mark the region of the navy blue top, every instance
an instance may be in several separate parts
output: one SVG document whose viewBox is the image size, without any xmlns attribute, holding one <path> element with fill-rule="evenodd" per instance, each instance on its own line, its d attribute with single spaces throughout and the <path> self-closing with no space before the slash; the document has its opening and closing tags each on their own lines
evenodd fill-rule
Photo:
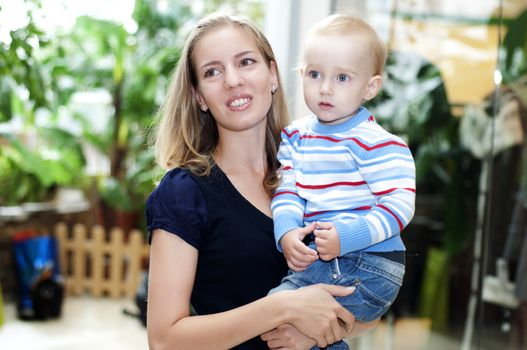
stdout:
<svg viewBox="0 0 527 350">
<path fill-rule="evenodd" d="M 192 305 L 198 314 L 210 314 L 229 310 L 246 304 L 265 296 L 270 289 L 280 284 L 281 278 L 287 273 L 287 267 L 284 257 L 276 248 L 274 239 L 272 219 L 256 208 L 240 194 L 217 165 L 207 177 L 199 177 L 184 169 L 176 169 L 169 171 L 148 198 L 146 205 L 147 224 L 150 240 L 153 229 L 162 229 L 177 235 L 199 251 L 196 275 L 191 298 Z M 248 350 L 267 349 L 266 344 L 257 337 L 235 348 Z"/>
</svg>

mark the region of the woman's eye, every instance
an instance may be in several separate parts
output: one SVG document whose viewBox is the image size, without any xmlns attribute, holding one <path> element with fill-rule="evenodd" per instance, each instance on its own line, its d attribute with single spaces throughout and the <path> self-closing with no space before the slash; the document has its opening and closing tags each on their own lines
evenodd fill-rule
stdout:
<svg viewBox="0 0 527 350">
<path fill-rule="evenodd" d="M 216 75 L 219 74 L 220 71 L 218 69 L 214 68 L 209 68 L 211 69 L 207 69 L 204 74 L 204 77 L 211 77 Z"/>
<path fill-rule="evenodd" d="M 311 78 L 316 79 L 320 77 L 320 73 L 316 71 L 312 71 L 307 74 L 311 77 Z"/>
<path fill-rule="evenodd" d="M 348 75 L 344 74 L 340 74 L 337 76 L 337 80 L 340 82 L 345 82 L 350 80 L 350 77 Z"/>
<path fill-rule="evenodd" d="M 243 66 L 248 66 L 256 62 L 254 61 L 256 60 L 249 58 L 245 58 L 241 60 L 240 65 Z"/>
</svg>

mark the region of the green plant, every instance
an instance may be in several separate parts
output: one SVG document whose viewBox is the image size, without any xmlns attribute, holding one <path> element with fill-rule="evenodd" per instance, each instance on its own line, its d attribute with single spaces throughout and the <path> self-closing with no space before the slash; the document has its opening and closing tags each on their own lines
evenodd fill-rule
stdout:
<svg viewBox="0 0 527 350">
<path fill-rule="evenodd" d="M 41 201 L 49 198 L 56 186 L 74 186 L 79 187 L 85 184 L 83 173 L 85 162 L 79 142 L 74 134 L 60 126 L 59 117 L 60 101 L 66 100 L 71 91 L 58 88 L 61 71 L 59 67 L 48 62 L 46 56 L 50 43 L 45 34 L 38 28 L 33 19 L 33 10 L 38 9 L 40 1 L 29 1 L 27 24 L 10 32 L 10 42 L 0 42 L 0 127 L 3 131 L 0 135 L 2 146 L 0 150 L 0 205 L 15 205 L 30 201 Z M 38 112 L 47 119 L 36 128 L 36 117 Z M 13 122 L 20 127 L 7 127 L 5 123 Z M 29 140 L 34 146 L 27 146 Z"/>
<path fill-rule="evenodd" d="M 12 135 L 0 134 L 0 139 L 4 140 L 5 144 L 0 150 L 0 205 L 18 205 L 25 202 L 35 202 L 49 200 L 54 188 L 58 186 L 73 186 L 80 187 L 87 182 L 82 170 L 85 163 L 78 141 L 74 136 L 56 128 L 39 129 L 40 134 L 45 136 L 44 140 L 53 140 L 53 142 L 47 141 L 36 150 L 30 149 Z"/>
<path fill-rule="evenodd" d="M 11 45 L 0 45 L 0 122 L 9 120 L 15 115 L 22 115 L 26 126 L 34 131 L 37 109 L 44 109 L 48 111 L 50 126 L 58 128 L 60 124 L 59 111 L 64 110 L 82 126 L 80 137 L 108 157 L 110 161 L 110 174 L 97 177 L 97 183 L 101 198 L 107 206 L 121 211 L 140 210 L 146 197 L 155 185 L 153 181 L 160 173 L 148 149 L 148 135 L 154 115 L 165 92 L 168 78 L 178 60 L 187 29 L 199 17 L 214 10 L 229 9 L 252 15 L 257 22 L 263 19 L 262 1 L 254 0 L 248 2 L 233 0 L 222 2 L 206 0 L 198 11 L 191 1 L 163 2 L 152 0 L 136 0 L 133 15 L 137 28 L 132 30 L 125 28 L 124 24 L 86 16 L 78 17 L 73 29 L 54 33 L 52 40 L 37 28 L 32 19 L 32 13 L 43 9 L 39 0 L 27 0 L 29 24 L 13 32 Z M 74 93 L 102 88 L 110 93 L 112 115 L 103 131 L 94 130 L 91 116 L 74 114 L 69 107 L 70 98 Z M 29 98 L 23 102 L 14 91 L 18 88 L 24 88 Z"/>
</svg>

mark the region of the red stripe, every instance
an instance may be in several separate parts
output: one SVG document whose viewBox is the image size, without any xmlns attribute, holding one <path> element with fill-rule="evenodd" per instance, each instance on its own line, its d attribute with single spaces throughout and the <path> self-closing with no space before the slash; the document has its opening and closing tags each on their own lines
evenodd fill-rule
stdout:
<svg viewBox="0 0 527 350">
<path fill-rule="evenodd" d="M 299 187 L 307 189 L 321 189 L 338 186 L 358 186 L 366 184 L 366 182 L 364 181 L 361 181 L 357 182 L 339 182 L 327 184 L 317 185 L 304 185 L 297 182 L 296 181 L 296 186 Z"/>
<path fill-rule="evenodd" d="M 398 190 L 405 190 L 416 193 L 415 192 L 417 191 L 413 188 L 391 188 L 386 190 L 378 192 L 373 192 L 374 195 L 382 195 L 393 192 L 393 191 Z"/>
<path fill-rule="evenodd" d="M 398 224 L 399 228 L 399 231 L 402 231 L 403 229 L 403 225 L 399 218 L 388 208 L 385 206 L 381 204 L 378 204 L 378 208 L 379 207 L 385 210 L 391 214 L 396 220 Z"/>
<path fill-rule="evenodd" d="M 286 129 L 285 130 L 284 128 L 282 132 L 286 134 L 289 138 L 293 136 L 295 134 L 299 133 L 299 130 L 295 130 L 290 133 L 288 133 Z"/>
<path fill-rule="evenodd" d="M 371 208 L 371 206 L 361 206 L 363 207 L 359 207 L 352 209 L 355 210 L 370 210 Z"/>
<path fill-rule="evenodd" d="M 391 145 L 399 146 L 404 147 L 408 147 L 403 143 L 402 143 L 394 141 L 390 141 L 379 144 L 373 146 L 369 146 L 363 143 L 359 140 L 355 138 L 352 138 L 352 140 L 364 149 L 368 151 L 374 150 L 375 149 L 385 147 Z"/>
<path fill-rule="evenodd" d="M 285 166 L 285 167 L 281 169 L 283 170 L 289 170 L 294 169 L 290 166 Z"/>
<path fill-rule="evenodd" d="M 273 198 L 278 196 L 280 195 L 287 194 L 291 194 L 297 196 L 298 196 L 298 194 L 292 191 L 280 191 L 282 192 L 278 192 L 273 195 Z"/>
<path fill-rule="evenodd" d="M 349 139 L 338 139 L 327 136 L 313 135 L 305 135 L 300 137 L 302 138 L 300 139 L 322 139 L 327 140 L 333 142 L 339 142 L 344 141 Z"/>
<path fill-rule="evenodd" d="M 327 212 L 325 211 L 318 211 L 320 212 L 315 212 L 307 214 L 304 214 L 304 218 L 307 218 L 321 214 Z"/>
<path fill-rule="evenodd" d="M 365 150 L 370 151 L 376 149 L 385 147 L 391 145 L 399 146 L 407 148 L 406 144 L 394 141 L 389 141 L 372 146 L 368 146 L 358 139 L 356 138 L 350 138 L 338 139 L 326 136 L 312 135 L 305 135 L 300 137 L 303 139 L 323 139 L 332 142 L 336 142 L 336 143 L 344 141 L 350 140 L 354 142 Z M 295 133 L 293 132 L 291 135 Z"/>
</svg>

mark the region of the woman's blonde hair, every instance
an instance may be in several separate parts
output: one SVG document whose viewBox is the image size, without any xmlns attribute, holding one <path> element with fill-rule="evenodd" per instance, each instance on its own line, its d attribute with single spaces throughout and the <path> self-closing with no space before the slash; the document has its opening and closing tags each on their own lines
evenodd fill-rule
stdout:
<svg viewBox="0 0 527 350">
<path fill-rule="evenodd" d="M 218 133 L 215 121 L 209 111 L 202 113 L 192 91 L 197 87 L 197 78 L 195 68 L 192 60 L 196 46 L 200 39 L 209 32 L 228 25 L 239 27 L 252 37 L 265 60 L 268 67 L 276 60 L 271 46 L 260 30 L 248 20 L 236 16 L 223 14 L 213 14 L 199 21 L 188 37 L 182 51 L 181 57 L 171 78 L 171 82 L 163 103 L 157 115 L 158 122 L 154 149 L 158 163 L 165 169 L 171 169 L 177 167 L 186 168 L 196 175 L 205 176 L 210 173 L 211 168 L 214 164 L 213 155 L 218 142 Z M 278 88 L 273 95 L 272 102 L 267 115 L 265 148 L 267 161 L 266 175 L 264 179 L 264 186 L 270 194 L 277 187 L 278 179 L 276 174 L 279 164 L 276 159 L 277 148 L 280 141 L 280 132 L 286 125 L 289 118 L 280 78 L 277 67 Z"/>
<path fill-rule="evenodd" d="M 372 58 L 372 62 L 374 70 L 374 75 L 382 75 L 386 59 L 387 53 L 385 44 L 381 39 L 373 28 L 356 14 L 342 13 L 338 13 L 329 16 L 316 23 L 308 32 L 306 37 L 318 34 L 337 34 L 341 35 L 352 34 L 358 34 L 366 37 L 370 45 L 370 53 Z"/>
</svg>

